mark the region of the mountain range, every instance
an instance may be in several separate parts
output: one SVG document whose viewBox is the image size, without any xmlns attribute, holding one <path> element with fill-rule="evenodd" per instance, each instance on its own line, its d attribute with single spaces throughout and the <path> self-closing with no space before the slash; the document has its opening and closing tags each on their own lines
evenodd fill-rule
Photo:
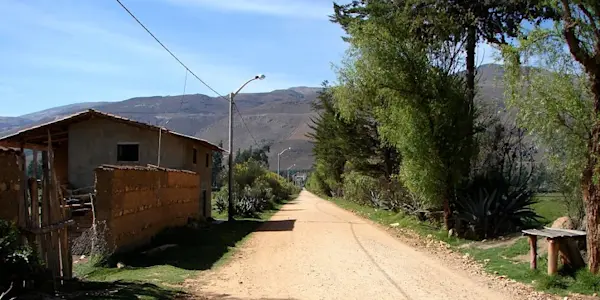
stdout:
<svg viewBox="0 0 600 300">
<path fill-rule="evenodd" d="M 271 169 L 277 169 L 277 154 L 287 147 L 292 149 L 281 156 L 281 167 L 282 171 L 295 164 L 295 169 L 309 169 L 313 164 L 312 144 L 306 135 L 310 130 L 309 125 L 316 113 L 311 110 L 311 104 L 316 98 L 321 89 L 316 87 L 294 87 L 265 93 L 243 93 L 236 96 L 235 102 L 240 114 L 234 109 L 234 149 L 262 146 L 266 144 L 271 146 L 269 159 Z M 165 127 L 171 130 L 205 139 L 214 143 L 222 141 L 226 149 L 228 134 L 228 100 L 218 97 L 211 97 L 200 94 L 185 94 L 187 95 L 167 96 L 139 97 L 117 102 L 85 102 L 52 108 L 16 117 L 0 117 L 0 136 L 4 136 L 20 129 L 54 120 L 90 108 L 151 124 Z M 503 97 L 504 86 L 502 81 L 503 69 L 500 65 L 489 64 L 478 67 L 478 100 L 495 108 L 504 108 Z"/>
</svg>

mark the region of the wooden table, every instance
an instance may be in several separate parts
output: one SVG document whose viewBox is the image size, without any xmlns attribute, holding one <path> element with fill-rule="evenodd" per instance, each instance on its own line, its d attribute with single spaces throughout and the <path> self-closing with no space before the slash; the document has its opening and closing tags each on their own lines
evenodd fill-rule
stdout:
<svg viewBox="0 0 600 300">
<path fill-rule="evenodd" d="M 586 234 L 586 231 L 551 228 L 546 227 L 543 229 L 535 229 L 523 230 L 522 233 L 529 238 L 530 252 L 530 269 L 537 269 L 537 240 L 538 236 L 547 238 L 548 244 L 548 274 L 551 275 L 557 273 L 558 260 L 559 252 L 564 264 L 577 269 L 586 265 L 582 258 L 576 243 L 577 239 L 585 238 Z"/>
</svg>

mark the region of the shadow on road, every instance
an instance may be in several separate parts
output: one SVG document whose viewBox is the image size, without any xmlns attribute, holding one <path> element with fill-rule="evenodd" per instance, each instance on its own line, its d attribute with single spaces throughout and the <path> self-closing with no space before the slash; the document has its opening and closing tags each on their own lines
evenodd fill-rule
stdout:
<svg viewBox="0 0 600 300">
<path fill-rule="evenodd" d="M 293 231 L 296 220 L 295 219 L 293 220 L 273 220 L 267 221 L 255 231 L 259 232 L 278 231 Z"/>
<path fill-rule="evenodd" d="M 129 267 L 136 268 L 141 268 L 159 265 L 169 265 L 188 270 L 205 270 L 209 269 L 226 254 L 240 241 L 254 231 L 266 232 L 273 231 L 292 231 L 296 220 L 275 220 L 267 221 L 250 219 L 252 220 L 240 220 L 233 222 L 224 222 L 217 224 L 211 224 L 201 228 L 184 227 L 167 229 L 156 236 L 149 245 L 132 252 L 115 255 L 109 260 L 109 265 L 115 266 L 118 262 L 122 262 Z M 149 250 L 163 245 L 177 245 L 167 249 L 153 253 Z"/>
<path fill-rule="evenodd" d="M 234 297 L 228 294 L 227 294 L 206 293 L 208 294 L 204 294 L 200 297 L 206 297 L 206 299 L 221 300 L 298 300 L 295 298 L 258 298 L 260 299 L 254 298 L 244 298 Z"/>
<path fill-rule="evenodd" d="M 125 282 L 94 282 L 74 281 L 65 285 L 65 286 L 59 294 L 60 299 L 71 299 L 75 300 L 94 299 L 168 299 L 195 299 L 192 295 L 179 291 L 162 288 L 156 285 L 147 283 Z M 37 299 L 47 299 L 45 298 L 34 298 Z M 55 298 L 46 298 L 50 300 Z M 21 299 L 28 299 L 26 297 Z"/>
</svg>

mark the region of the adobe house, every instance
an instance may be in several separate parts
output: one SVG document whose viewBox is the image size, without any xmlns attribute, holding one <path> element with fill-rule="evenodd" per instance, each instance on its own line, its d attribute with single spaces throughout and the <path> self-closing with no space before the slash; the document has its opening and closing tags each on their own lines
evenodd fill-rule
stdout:
<svg viewBox="0 0 600 300">
<path fill-rule="evenodd" d="M 74 190 L 94 186 L 95 179 L 94 170 L 101 165 L 137 165 L 142 166 L 153 165 L 173 169 L 187 170 L 197 172 L 200 178 L 201 203 L 210 203 L 211 195 L 212 178 L 211 174 L 212 152 L 225 150 L 205 140 L 175 132 L 156 126 L 131 120 L 126 118 L 90 109 L 43 124 L 24 129 L 16 133 L 0 138 L 0 146 L 24 149 L 46 150 L 50 144 L 54 154 L 53 166 L 60 185 Z M 208 211 L 211 207 L 205 207 Z"/>
</svg>

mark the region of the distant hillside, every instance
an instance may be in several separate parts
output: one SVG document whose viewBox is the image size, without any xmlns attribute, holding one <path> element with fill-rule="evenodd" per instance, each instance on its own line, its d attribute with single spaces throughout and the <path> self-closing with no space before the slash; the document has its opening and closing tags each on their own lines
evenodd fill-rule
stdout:
<svg viewBox="0 0 600 300">
<path fill-rule="evenodd" d="M 253 136 L 250 135 L 242 123 L 238 114 L 234 114 L 234 149 L 245 148 L 255 145 L 254 138 L 259 145 L 271 144 L 270 165 L 273 170 L 277 165 L 277 153 L 288 147 L 293 147 L 281 157 L 281 167 L 284 169 L 295 163 L 299 169 L 309 169 L 312 164 L 312 143 L 305 137 L 309 129 L 310 118 L 315 115 L 311 110 L 311 102 L 314 101 L 321 89 L 313 87 L 295 87 L 276 91 L 265 93 L 253 93 L 241 94 L 236 97 L 236 102 L 244 117 L 244 121 Z M 201 137 L 215 143 L 222 141 L 227 145 L 228 100 L 199 94 L 190 95 L 142 97 L 115 102 L 78 103 L 45 110 L 17 117 L 0 117 L 0 137 L 22 128 L 42 123 L 86 109 L 92 108 L 148 123 L 162 126 L 186 134 Z M 504 107 L 503 97 L 504 89 L 502 78 L 504 71 L 501 65 L 483 65 L 478 69 L 479 87 L 478 99 L 479 103 L 494 110 Z"/>
<path fill-rule="evenodd" d="M 190 95 L 142 97 L 116 102 L 79 103 L 49 109 L 17 117 L 0 117 L 0 137 L 9 134 L 23 128 L 51 121 L 86 109 L 93 108 L 151 124 L 158 125 L 186 134 L 201 137 L 215 143 L 222 141 L 227 145 L 228 101 L 221 98 L 198 94 Z M 311 115 L 310 105 L 322 88 L 298 87 L 284 90 L 278 90 L 267 93 L 257 93 L 239 94 L 236 98 L 236 103 L 244 117 L 244 122 L 252 134 L 251 136 L 241 120 L 239 114 L 234 111 L 234 149 L 247 148 L 255 145 L 254 138 L 259 145 L 272 144 L 270 163 L 274 170 L 277 164 L 276 155 L 283 149 L 289 147 L 294 148 L 281 157 L 281 167 L 295 164 L 300 168 L 310 168 L 312 164 L 311 152 L 312 144 L 304 137 L 308 129 L 306 125 Z"/>
</svg>

